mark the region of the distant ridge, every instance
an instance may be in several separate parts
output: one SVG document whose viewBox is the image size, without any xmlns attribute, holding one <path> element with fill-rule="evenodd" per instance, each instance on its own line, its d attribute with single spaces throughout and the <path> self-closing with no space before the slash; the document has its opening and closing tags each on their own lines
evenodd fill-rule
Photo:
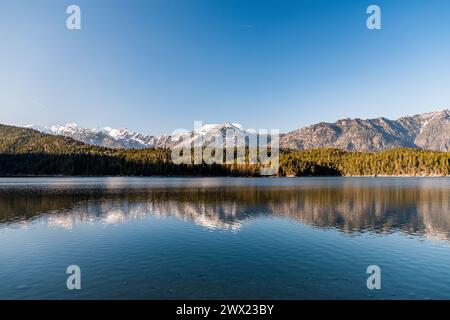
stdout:
<svg viewBox="0 0 450 320">
<path fill-rule="evenodd" d="M 233 130 L 244 134 L 244 131 L 239 124 L 227 122 L 223 124 L 207 124 L 191 132 L 187 131 L 181 132 L 171 135 L 163 135 L 159 136 L 147 135 L 124 129 L 115 129 L 108 127 L 100 129 L 89 129 L 80 127 L 74 123 L 70 123 L 62 125 L 48 126 L 38 126 L 32 125 L 26 126 L 26 128 L 33 129 L 43 133 L 68 137 L 82 142 L 87 144 L 112 148 L 132 149 L 157 148 L 169 148 L 176 145 L 188 144 L 193 142 L 204 136 L 214 136 L 220 133 L 224 138 L 227 130 Z"/>
<path fill-rule="evenodd" d="M 112 148 L 120 148 L 129 149 L 134 148 L 139 149 L 144 148 L 155 147 L 156 143 L 156 137 L 122 129 L 115 129 L 108 127 L 101 129 L 89 129 L 80 127 L 74 123 L 68 123 L 63 125 L 47 126 L 37 126 L 31 125 L 26 127 L 48 134 L 69 137 L 87 144 Z"/>
<path fill-rule="evenodd" d="M 450 110 L 445 110 L 402 117 L 396 120 L 390 120 L 382 117 L 368 120 L 356 119 L 343 119 L 333 123 L 320 123 L 290 132 L 281 136 L 280 141 L 281 146 L 288 149 L 300 150 L 327 147 L 333 147 L 348 151 L 380 151 L 398 147 L 417 148 L 438 151 L 450 151 Z"/>
<path fill-rule="evenodd" d="M 402 117 L 396 120 L 392 120 L 381 117 L 373 119 L 342 119 L 332 123 L 323 122 L 309 126 L 284 134 L 280 135 L 280 146 L 285 149 L 300 150 L 329 147 L 336 148 L 346 151 L 359 151 L 372 152 L 401 147 L 450 152 L 450 112 L 447 108 L 443 110 Z M 170 135 L 153 136 L 122 129 L 115 129 L 108 127 L 101 129 L 86 129 L 72 123 L 62 125 L 42 127 L 38 126 L 26 126 L 44 133 L 69 137 L 87 144 L 115 148 L 134 149 L 151 148 L 168 148 L 181 143 L 189 143 L 204 135 L 220 133 L 224 136 L 227 129 L 231 129 L 243 132 L 242 126 L 226 122 L 222 124 L 206 125 L 194 131 Z"/>
<path fill-rule="evenodd" d="M 0 125 L 0 176 L 53 176 L 57 175 L 72 176 L 139 176 L 168 175 L 211 176 L 260 176 L 261 164 L 241 163 L 209 164 L 205 162 L 195 165 L 177 164 L 173 161 L 171 149 L 163 148 L 128 149 L 120 148 L 111 148 L 89 145 L 69 137 L 47 134 L 28 128 Z M 348 152 L 333 148 L 318 148 L 298 151 L 281 150 L 279 157 L 279 169 L 273 174 L 279 176 L 427 176 L 450 176 L 450 152 L 427 151 L 413 148 L 395 148 L 391 150 L 378 152 Z M 221 125 L 196 130 L 195 136 L 199 137 L 213 129 L 222 133 L 225 127 Z M 183 140 L 177 143 L 190 143 L 191 139 Z M 427 121 L 433 121 L 431 116 Z"/>
</svg>

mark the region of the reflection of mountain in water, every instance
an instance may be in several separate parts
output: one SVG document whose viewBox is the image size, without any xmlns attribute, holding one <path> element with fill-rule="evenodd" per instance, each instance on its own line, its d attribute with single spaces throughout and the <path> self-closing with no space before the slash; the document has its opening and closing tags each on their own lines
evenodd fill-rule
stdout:
<svg viewBox="0 0 450 320">
<path fill-rule="evenodd" d="M 450 189 L 430 185 L 413 187 L 391 186 L 375 186 L 345 184 L 338 186 L 256 186 L 167 188 L 149 189 L 135 189 L 112 192 L 105 190 L 69 190 L 0 191 L 0 228 L 13 224 L 18 226 L 37 221 L 53 226 L 72 228 L 74 224 L 96 222 L 108 224 L 122 222 L 128 219 L 137 219 L 152 216 L 164 217 L 169 216 L 191 221 L 204 227 L 237 230 L 243 223 L 257 217 L 268 216 L 287 217 L 293 220 L 319 227 L 336 228 L 345 232 L 363 232 L 367 231 L 379 233 L 401 231 L 410 234 L 421 234 L 442 239 L 450 239 Z"/>
</svg>

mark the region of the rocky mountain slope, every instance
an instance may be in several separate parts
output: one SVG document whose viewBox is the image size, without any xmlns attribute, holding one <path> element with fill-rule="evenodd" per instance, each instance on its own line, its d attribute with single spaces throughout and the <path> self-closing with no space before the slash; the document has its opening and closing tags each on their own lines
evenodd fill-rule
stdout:
<svg viewBox="0 0 450 320">
<path fill-rule="evenodd" d="M 82 128 L 74 123 L 67 123 L 69 124 L 42 127 L 40 126 L 27 126 L 27 128 L 31 128 L 46 134 L 57 135 L 69 137 L 87 144 L 107 147 L 112 148 L 137 148 L 135 149 L 154 147 L 156 142 L 157 138 L 153 136 L 120 129 L 115 129 L 108 127 L 101 129 L 94 129 Z"/>
<path fill-rule="evenodd" d="M 101 129 L 93 129 L 81 128 L 76 124 L 72 123 L 61 125 L 41 127 L 32 125 L 26 127 L 48 134 L 69 137 L 87 144 L 115 148 L 131 149 L 156 148 L 168 148 L 176 146 L 192 145 L 197 143 L 204 145 L 208 142 L 214 141 L 214 137 L 220 136 L 228 143 L 237 143 L 230 141 L 226 141 L 226 136 L 228 130 L 238 136 L 255 136 L 255 133 L 245 131 L 239 124 L 232 124 L 227 122 L 223 124 L 208 124 L 192 131 L 182 131 L 176 132 L 170 135 L 163 135 L 159 136 L 147 135 L 123 129 L 115 129 L 108 127 Z"/>
<path fill-rule="evenodd" d="M 420 148 L 428 150 L 445 151 L 450 151 L 450 110 L 439 111 L 403 117 L 396 120 L 391 120 L 384 118 L 380 118 L 364 120 L 360 119 L 346 119 L 340 120 L 334 123 L 320 123 L 293 131 L 283 135 L 280 138 L 280 145 L 285 148 L 299 150 L 323 147 L 336 147 L 348 151 L 379 151 L 396 147 L 409 147 Z"/>
<path fill-rule="evenodd" d="M 450 151 L 450 111 L 445 109 L 440 111 L 432 112 L 403 117 L 396 120 L 390 120 L 382 117 L 374 119 L 343 119 L 333 123 L 320 123 L 299 129 L 280 136 L 280 148 L 299 150 L 327 147 L 339 148 L 346 151 L 379 151 L 399 147 L 420 148 L 428 150 L 445 151 Z M 169 135 L 154 136 L 121 129 L 113 129 L 108 127 L 101 129 L 90 129 L 82 128 L 74 124 L 70 124 L 47 127 L 27 126 L 44 133 L 69 137 L 87 144 L 107 147 L 128 149 L 157 148 L 167 148 L 193 143 L 201 140 L 203 145 L 213 137 L 220 134 L 226 142 L 226 133 L 230 130 L 239 136 L 254 137 L 258 134 L 244 130 L 240 125 L 227 122 L 223 124 L 209 124 L 189 132 L 180 132 Z M 227 141 L 228 145 L 233 144 L 233 141 Z"/>
</svg>

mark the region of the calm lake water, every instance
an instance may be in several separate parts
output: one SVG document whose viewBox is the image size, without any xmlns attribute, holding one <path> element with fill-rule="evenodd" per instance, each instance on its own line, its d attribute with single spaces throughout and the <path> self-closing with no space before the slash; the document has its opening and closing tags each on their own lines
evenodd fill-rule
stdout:
<svg viewBox="0 0 450 320">
<path fill-rule="evenodd" d="M 0 178 L 0 299 L 261 299 L 450 299 L 450 179 L 445 178 L 83 178 Z M 70 264 L 81 267 L 81 290 L 68 290 L 66 269 Z M 378 265 L 381 269 L 381 290 L 369 290 L 366 285 L 368 265 Z"/>
</svg>

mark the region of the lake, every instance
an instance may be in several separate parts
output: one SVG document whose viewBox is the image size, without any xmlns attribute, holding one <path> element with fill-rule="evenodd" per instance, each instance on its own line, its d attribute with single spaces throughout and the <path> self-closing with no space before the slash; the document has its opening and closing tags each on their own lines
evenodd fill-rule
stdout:
<svg viewBox="0 0 450 320">
<path fill-rule="evenodd" d="M 333 178 L 0 178 L 0 299 L 450 299 L 450 178 Z M 68 290 L 66 269 L 71 264 L 81 268 L 81 290 Z M 375 264 L 381 269 L 381 290 L 368 290 L 366 268 Z"/>
</svg>

